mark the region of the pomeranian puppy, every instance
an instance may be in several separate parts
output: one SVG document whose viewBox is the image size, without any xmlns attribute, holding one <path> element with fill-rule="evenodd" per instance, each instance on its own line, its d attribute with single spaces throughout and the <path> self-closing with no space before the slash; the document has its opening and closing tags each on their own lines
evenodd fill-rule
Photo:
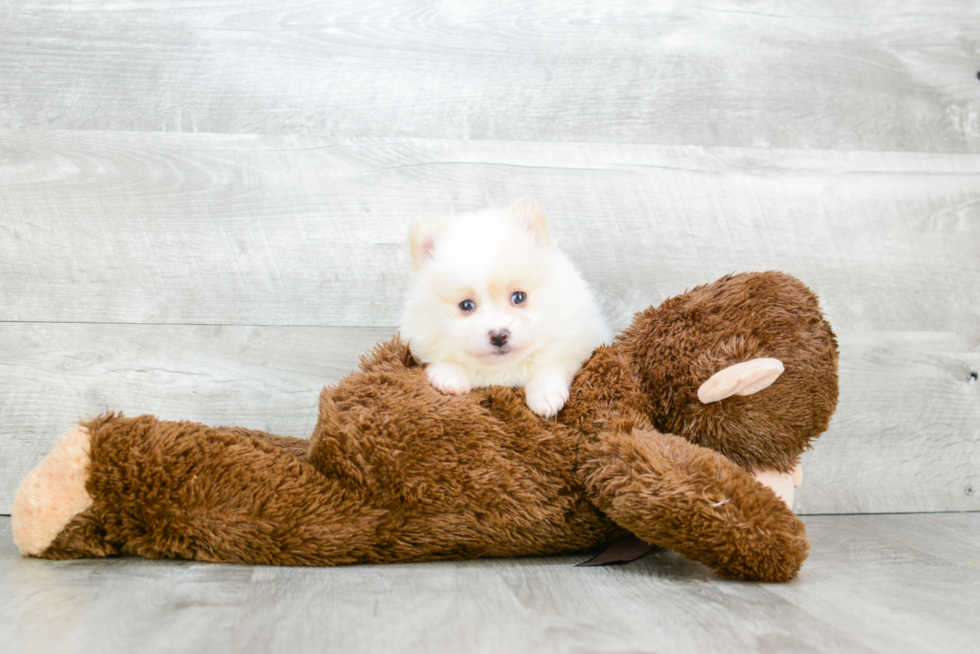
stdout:
<svg viewBox="0 0 980 654">
<path fill-rule="evenodd" d="M 450 221 L 422 217 L 414 223 L 409 240 L 411 263 L 417 275 L 407 299 L 400 331 L 415 356 L 426 365 L 430 384 L 444 394 L 464 394 L 477 387 L 501 385 L 525 388 L 527 405 L 536 415 L 554 417 L 567 401 L 572 377 L 596 347 L 608 341 L 611 335 L 592 292 L 572 262 L 551 242 L 545 217 L 533 202 L 518 201 L 506 210 L 487 210 L 462 216 Z"/>
</svg>

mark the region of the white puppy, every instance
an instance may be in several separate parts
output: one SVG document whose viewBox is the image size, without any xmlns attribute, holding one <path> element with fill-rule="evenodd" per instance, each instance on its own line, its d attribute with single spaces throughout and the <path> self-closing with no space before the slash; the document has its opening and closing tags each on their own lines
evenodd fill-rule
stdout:
<svg viewBox="0 0 980 654">
<path fill-rule="evenodd" d="M 400 330 L 415 356 L 426 365 L 429 382 L 443 394 L 466 394 L 471 388 L 495 385 L 524 386 L 529 409 L 544 417 L 555 416 L 568 400 L 570 380 L 596 347 L 610 339 L 609 329 L 586 282 L 566 256 L 557 249 L 549 237 L 546 219 L 534 203 L 519 201 L 506 210 L 488 210 L 461 216 L 449 222 L 424 217 L 415 222 L 409 240 L 412 266 L 418 274 L 409 293 Z"/>
</svg>

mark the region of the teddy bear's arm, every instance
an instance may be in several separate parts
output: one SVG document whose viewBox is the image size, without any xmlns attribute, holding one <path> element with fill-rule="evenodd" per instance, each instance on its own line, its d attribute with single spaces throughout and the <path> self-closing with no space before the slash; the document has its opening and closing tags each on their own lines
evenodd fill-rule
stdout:
<svg viewBox="0 0 980 654">
<path fill-rule="evenodd" d="M 635 430 L 628 432 L 608 432 L 601 435 L 584 469 L 587 487 L 593 502 L 609 517 L 644 541 L 672 549 L 691 559 L 702 562 L 728 578 L 782 581 L 794 578 L 809 551 L 804 526 L 774 493 L 719 453 L 693 444 L 681 438 L 649 430 Z"/>
<path fill-rule="evenodd" d="M 735 395 L 745 396 L 754 394 L 770 386 L 784 371 L 784 366 L 780 360 L 773 358 L 758 358 L 729 366 L 711 376 L 698 390 L 698 397 L 701 402 L 706 404 L 719 401 Z"/>
</svg>

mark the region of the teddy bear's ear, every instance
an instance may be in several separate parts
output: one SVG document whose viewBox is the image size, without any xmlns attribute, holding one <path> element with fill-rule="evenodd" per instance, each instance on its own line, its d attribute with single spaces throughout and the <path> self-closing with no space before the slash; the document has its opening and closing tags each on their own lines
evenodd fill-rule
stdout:
<svg viewBox="0 0 980 654">
<path fill-rule="evenodd" d="M 409 248 L 412 268 L 419 271 L 430 261 L 434 258 L 436 243 L 445 230 L 445 224 L 440 218 L 429 216 L 421 216 L 415 220 L 410 232 L 409 241 Z"/>
<path fill-rule="evenodd" d="M 736 395 L 743 396 L 751 395 L 767 388 L 784 372 L 784 366 L 780 360 L 766 357 L 754 359 L 729 366 L 713 375 L 699 387 L 697 394 L 700 401 L 705 404 L 716 402 Z"/>
<path fill-rule="evenodd" d="M 543 244 L 550 244 L 550 239 L 547 221 L 542 211 L 534 200 L 519 199 L 511 205 L 509 211 L 511 215 L 518 223 L 531 231 L 539 242 Z"/>
</svg>

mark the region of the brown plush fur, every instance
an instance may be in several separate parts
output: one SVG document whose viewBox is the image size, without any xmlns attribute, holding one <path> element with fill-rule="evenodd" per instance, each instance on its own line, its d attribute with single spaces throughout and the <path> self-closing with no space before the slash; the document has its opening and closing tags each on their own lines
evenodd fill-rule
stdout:
<svg viewBox="0 0 980 654">
<path fill-rule="evenodd" d="M 720 452 L 747 470 L 790 472 L 813 437 L 825 431 L 836 408 L 838 390 L 837 343 L 829 324 L 823 319 L 815 296 L 799 280 L 784 274 L 770 272 L 730 276 L 673 298 L 636 316 L 631 327 L 617 338 L 633 372 L 642 382 L 655 427 Z M 778 380 L 779 390 L 705 405 L 697 399 L 697 388 L 714 373 L 731 364 L 762 356 L 780 359 L 786 368 Z"/>
<path fill-rule="evenodd" d="M 779 581 L 794 577 L 807 554 L 805 527 L 771 491 L 754 480 L 752 470 L 791 470 L 803 450 L 826 428 L 837 400 L 837 344 L 810 291 L 796 280 L 779 272 L 729 276 L 645 311 L 610 345 L 598 349 L 574 379 L 569 400 L 557 420 L 543 420 L 527 409 L 522 389 L 484 388 L 463 396 L 443 396 L 428 384 L 424 370 L 398 338 L 377 347 L 356 372 L 321 393 L 319 419 L 310 441 L 246 430 L 109 414 L 84 423 L 92 435 L 88 490 L 95 502 L 71 521 L 42 556 L 58 558 L 120 554 L 290 565 L 323 565 L 558 553 L 594 547 L 631 531 L 648 542 L 669 547 L 730 577 Z M 787 370 L 770 389 L 704 406 L 695 398 L 698 386 L 722 367 L 762 355 L 782 359 Z"/>
</svg>

